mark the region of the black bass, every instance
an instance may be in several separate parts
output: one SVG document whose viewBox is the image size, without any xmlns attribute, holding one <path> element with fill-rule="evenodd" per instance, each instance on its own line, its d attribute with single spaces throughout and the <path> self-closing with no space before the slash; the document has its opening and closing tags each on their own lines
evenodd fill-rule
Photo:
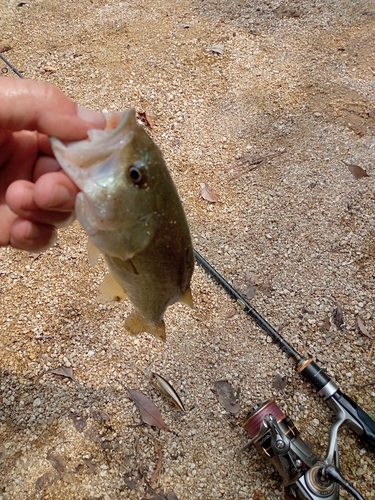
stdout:
<svg viewBox="0 0 375 500">
<path fill-rule="evenodd" d="M 194 256 L 188 224 L 177 192 L 159 149 L 142 127 L 137 124 L 134 109 L 121 113 L 111 113 L 105 116 L 107 123 L 104 130 L 89 130 L 87 140 L 64 144 L 56 138 L 51 138 L 52 149 L 63 170 L 75 183 L 81 191 L 76 197 L 75 208 L 77 218 L 89 236 L 89 261 L 94 265 L 102 252 L 110 272 L 100 287 L 99 299 L 103 301 L 120 300 L 127 295 L 136 310 L 126 319 L 125 328 L 133 334 L 148 332 L 165 341 L 165 328 L 163 317 L 167 307 L 178 301 L 184 302 L 192 306 L 190 283 L 194 267 Z"/>
</svg>

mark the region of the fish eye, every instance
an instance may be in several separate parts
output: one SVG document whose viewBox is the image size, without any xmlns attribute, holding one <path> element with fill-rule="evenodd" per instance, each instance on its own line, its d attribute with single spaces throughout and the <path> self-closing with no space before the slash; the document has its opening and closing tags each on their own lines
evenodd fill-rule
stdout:
<svg viewBox="0 0 375 500">
<path fill-rule="evenodd" d="M 127 175 L 129 180 L 136 186 L 140 188 L 145 188 L 148 184 L 147 168 L 145 164 L 141 161 L 136 161 L 128 167 Z"/>
</svg>

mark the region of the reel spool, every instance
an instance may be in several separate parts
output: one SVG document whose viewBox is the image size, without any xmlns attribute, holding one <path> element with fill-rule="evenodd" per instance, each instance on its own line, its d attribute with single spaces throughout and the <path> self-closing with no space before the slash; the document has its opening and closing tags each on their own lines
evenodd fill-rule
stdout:
<svg viewBox="0 0 375 500">
<path fill-rule="evenodd" d="M 269 400 L 254 406 L 252 410 L 249 412 L 243 425 L 244 429 L 248 432 L 251 438 L 254 438 L 258 433 L 259 435 L 261 425 L 265 416 L 269 414 L 272 414 L 278 422 L 284 419 L 286 416 L 279 407 L 274 400 Z"/>
</svg>

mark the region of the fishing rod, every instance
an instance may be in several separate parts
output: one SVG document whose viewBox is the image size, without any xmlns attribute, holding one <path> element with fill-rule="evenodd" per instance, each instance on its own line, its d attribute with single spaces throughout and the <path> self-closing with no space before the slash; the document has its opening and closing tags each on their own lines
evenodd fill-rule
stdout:
<svg viewBox="0 0 375 500">
<path fill-rule="evenodd" d="M 309 500 L 339 500 L 338 485 L 342 486 L 357 499 L 364 499 L 341 475 L 339 468 L 337 436 L 340 425 L 345 424 L 350 428 L 371 448 L 375 451 L 375 421 L 356 403 L 338 388 L 335 382 L 310 358 L 303 357 L 251 306 L 247 300 L 216 271 L 195 249 L 194 255 L 199 264 L 225 288 L 241 307 L 275 342 L 283 350 L 295 361 L 297 370 L 318 392 L 322 396 L 333 411 L 336 418 L 329 431 L 329 442 L 326 459 L 321 460 L 306 446 L 299 436 L 298 431 L 289 417 L 285 415 L 273 400 L 255 405 L 243 426 L 250 435 L 252 440 L 242 448 L 246 449 L 253 444 L 264 457 L 272 462 L 283 478 L 284 486 L 293 486 L 292 493 L 299 499 L 301 494 Z"/>
<path fill-rule="evenodd" d="M 310 358 L 304 358 L 251 306 L 247 300 L 226 281 L 195 249 L 194 254 L 196 259 L 208 273 L 212 275 L 236 300 L 245 312 L 252 317 L 265 332 L 292 358 L 297 362 L 297 370 L 318 392 L 327 402 L 330 406 L 332 399 L 335 405 L 340 406 L 345 414 L 345 421 L 363 440 L 375 450 L 375 421 L 356 403 L 348 396 L 342 392 L 332 379 Z"/>
</svg>

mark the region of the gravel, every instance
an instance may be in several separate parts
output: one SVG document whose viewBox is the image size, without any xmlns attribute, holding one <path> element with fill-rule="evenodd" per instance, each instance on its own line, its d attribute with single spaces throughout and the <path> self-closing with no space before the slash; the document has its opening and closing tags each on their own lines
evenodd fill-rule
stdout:
<svg viewBox="0 0 375 500">
<path fill-rule="evenodd" d="M 25 77 L 53 82 L 82 105 L 99 110 L 121 110 L 131 106 L 150 115 L 154 124 L 150 133 L 161 148 L 185 206 L 195 248 L 240 291 L 256 286 L 252 304 L 300 353 L 312 355 L 348 395 L 374 414 L 375 390 L 369 383 L 375 381 L 374 315 L 375 153 L 375 66 L 373 52 L 374 1 L 257 1 L 88 0 L 57 2 L 52 0 L 0 1 L 0 50 Z M 100 306 L 94 298 L 106 270 L 103 262 L 93 269 L 88 265 L 85 234 L 77 223 L 60 232 L 58 244 L 43 254 L 32 256 L 9 248 L 0 250 L 0 401 L 0 499 L 142 499 L 158 462 L 157 446 L 162 446 L 162 467 L 156 490 L 174 491 L 179 499 L 284 499 L 280 476 L 255 451 L 237 452 L 248 439 L 241 425 L 251 405 L 273 397 L 291 418 L 319 457 L 324 457 L 332 413 L 311 387 L 296 374 L 294 363 L 270 341 L 213 280 L 197 265 L 192 282 L 195 310 L 178 304 L 166 311 L 167 341 L 165 345 L 145 334 L 133 339 L 124 332 L 124 318 L 131 308 L 128 302 Z M 345 427 L 339 433 L 341 471 L 367 499 L 375 499 L 375 455 Z M 124 386 L 144 392 L 158 405 L 172 434 L 141 425 L 139 412 L 126 395 Z M 152 388 L 148 374 L 152 369 L 171 382 L 190 411 L 184 416 Z M 214 382 L 226 378 L 239 392 L 240 413 L 234 417 L 227 414 L 211 391 Z M 208 183 L 221 198 L 214 204 L 200 198 L 200 183 Z M 363 167 L 370 176 L 357 180 L 342 161 Z M 74 380 L 49 373 L 60 366 L 72 367 Z M 273 382 L 277 373 L 288 380 L 285 389 L 275 389 Z M 355 321 L 359 315 L 372 338 L 359 334 Z M 341 307 L 345 325 L 336 327 L 334 312 Z"/>
</svg>

